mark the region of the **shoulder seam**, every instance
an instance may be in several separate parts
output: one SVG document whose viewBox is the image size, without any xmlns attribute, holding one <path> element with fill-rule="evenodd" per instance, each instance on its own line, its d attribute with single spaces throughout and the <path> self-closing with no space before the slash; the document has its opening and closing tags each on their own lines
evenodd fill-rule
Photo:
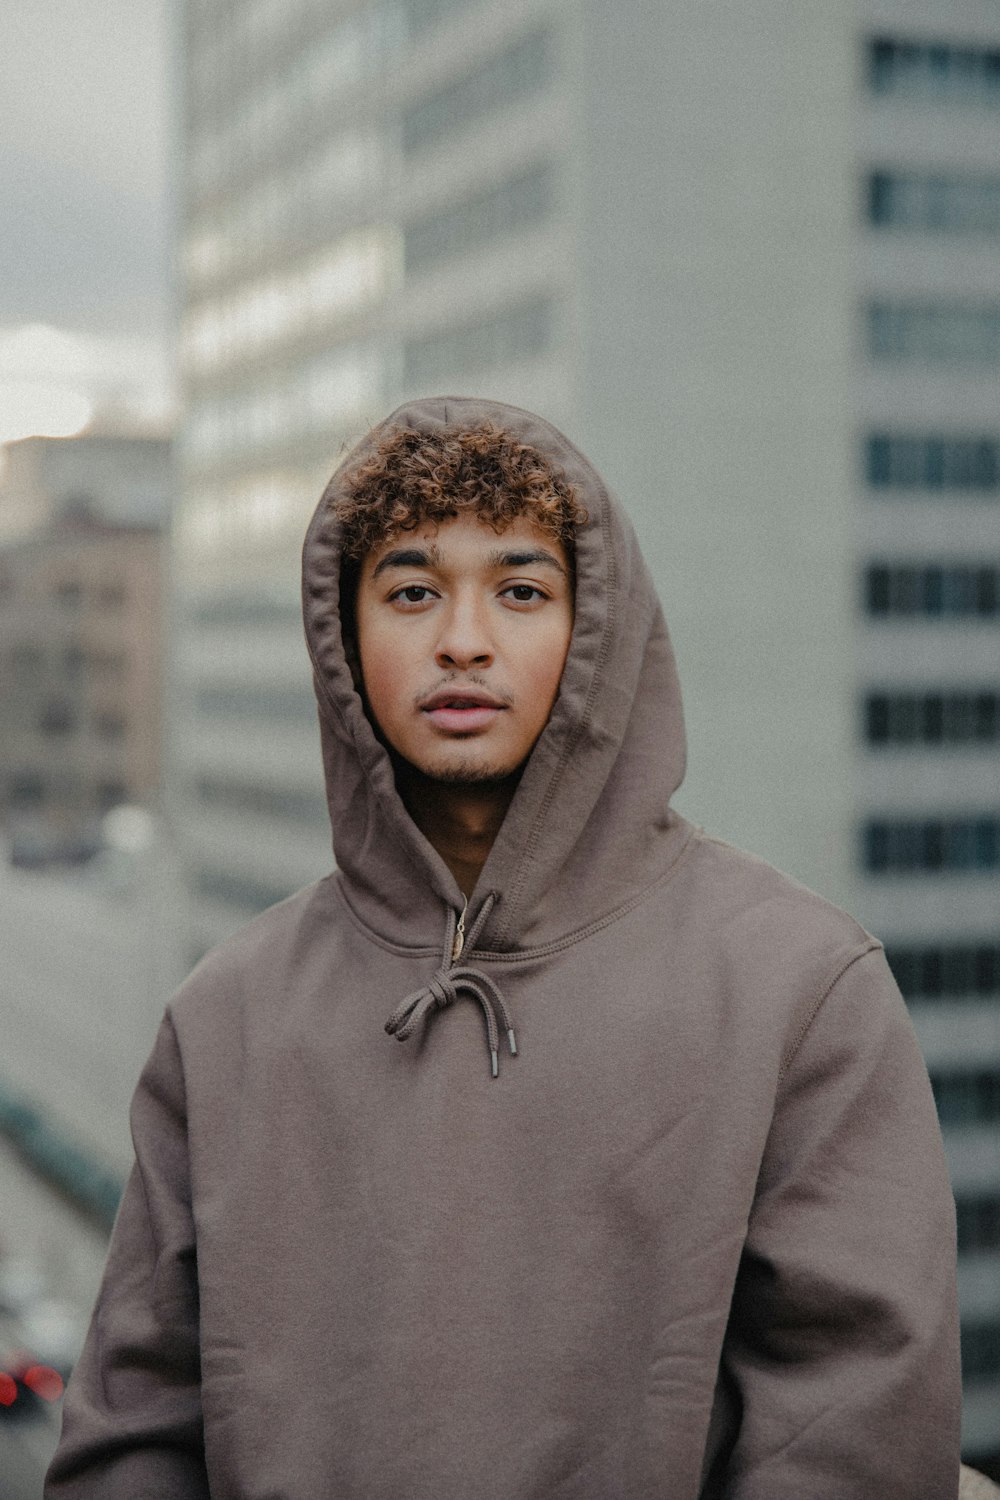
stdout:
<svg viewBox="0 0 1000 1500">
<path fill-rule="evenodd" d="M 802 1024 L 784 1053 L 778 1075 L 778 1083 L 782 1081 L 786 1075 L 825 1001 L 849 969 L 860 960 L 872 952 L 881 951 L 883 946 L 877 939 L 870 938 L 864 947 L 850 955 L 841 965 L 816 1000 Z"/>
</svg>

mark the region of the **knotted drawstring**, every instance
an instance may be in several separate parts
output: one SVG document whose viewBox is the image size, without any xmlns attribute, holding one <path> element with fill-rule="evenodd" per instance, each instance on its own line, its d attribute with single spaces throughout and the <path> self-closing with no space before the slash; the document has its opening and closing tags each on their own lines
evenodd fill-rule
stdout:
<svg viewBox="0 0 1000 1500">
<path fill-rule="evenodd" d="M 497 1011 L 506 1031 L 511 1055 L 516 1055 L 517 1049 L 513 1025 L 502 993 L 490 976 L 478 968 L 454 964 L 465 946 L 473 947 L 496 901 L 496 893 L 490 892 L 486 898 L 465 942 L 456 941 L 460 931 L 454 910 L 449 906 L 442 964 L 427 984 L 404 999 L 385 1025 L 386 1032 L 401 1042 L 405 1042 L 432 1009 L 443 1009 L 456 1002 L 463 993 L 479 1003 L 485 1017 L 493 1078 L 498 1077 L 499 1035 L 497 1021 Z"/>
</svg>

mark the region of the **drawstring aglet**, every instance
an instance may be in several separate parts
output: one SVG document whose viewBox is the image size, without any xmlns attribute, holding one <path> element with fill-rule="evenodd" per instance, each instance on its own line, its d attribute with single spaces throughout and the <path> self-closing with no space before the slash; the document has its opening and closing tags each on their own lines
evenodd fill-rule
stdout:
<svg viewBox="0 0 1000 1500">
<path fill-rule="evenodd" d="M 512 1027 L 507 1031 L 510 1051 L 511 1055 L 517 1055 L 517 1049 L 514 1031 Z"/>
<path fill-rule="evenodd" d="M 492 1078 L 498 1078 L 498 1054 L 496 1049 L 490 1048 L 491 1062 L 491 1068 Z"/>
</svg>

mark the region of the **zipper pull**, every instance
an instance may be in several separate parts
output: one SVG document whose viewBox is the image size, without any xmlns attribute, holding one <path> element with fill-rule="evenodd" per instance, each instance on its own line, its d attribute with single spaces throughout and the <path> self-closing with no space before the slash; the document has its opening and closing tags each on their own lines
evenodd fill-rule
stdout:
<svg viewBox="0 0 1000 1500">
<path fill-rule="evenodd" d="M 450 961 L 454 964 L 461 955 L 465 941 L 465 919 L 467 908 L 467 900 L 459 916 L 453 941 Z"/>
</svg>

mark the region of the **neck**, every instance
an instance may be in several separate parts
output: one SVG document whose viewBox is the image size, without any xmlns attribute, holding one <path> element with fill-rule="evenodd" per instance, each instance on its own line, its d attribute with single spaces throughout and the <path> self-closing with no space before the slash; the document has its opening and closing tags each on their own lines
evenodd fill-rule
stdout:
<svg viewBox="0 0 1000 1500">
<path fill-rule="evenodd" d="M 511 801 L 519 779 L 518 773 L 484 782 L 446 782 L 430 778 L 408 763 L 396 763 L 397 782 L 402 800 L 414 822 L 448 866 L 464 896 L 469 897 L 482 870 Z"/>
</svg>

